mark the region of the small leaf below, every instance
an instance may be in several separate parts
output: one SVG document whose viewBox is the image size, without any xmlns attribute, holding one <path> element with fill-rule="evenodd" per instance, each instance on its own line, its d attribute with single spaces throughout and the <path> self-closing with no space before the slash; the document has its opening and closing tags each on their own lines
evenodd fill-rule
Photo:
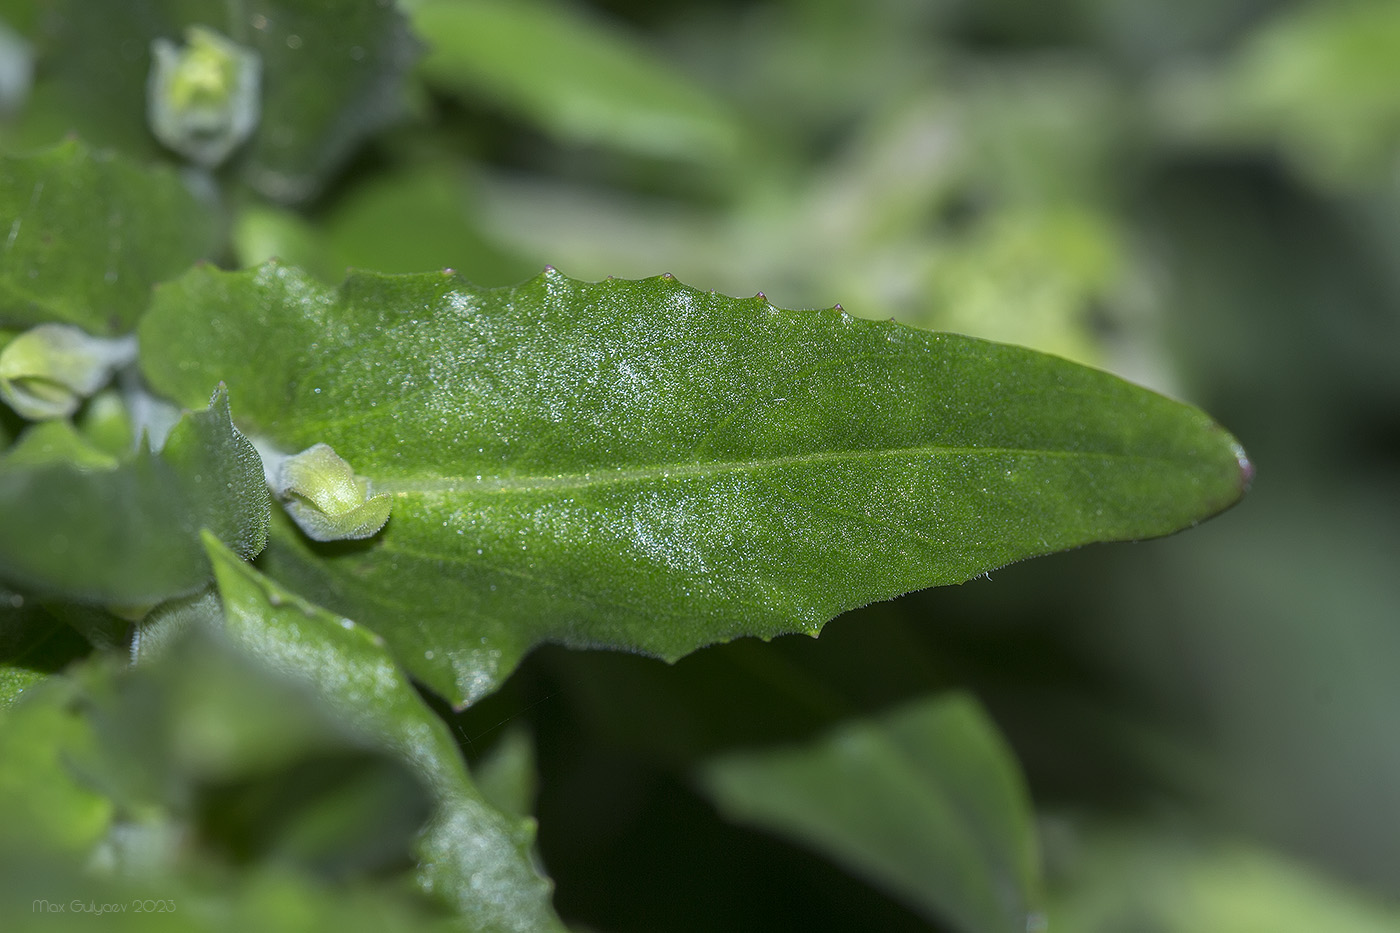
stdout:
<svg viewBox="0 0 1400 933">
<path fill-rule="evenodd" d="M 1015 760 L 979 704 L 964 695 L 928 699 L 871 719 L 844 724 L 810 745 L 728 754 L 701 768 L 701 783 L 723 811 L 736 821 L 759 826 L 814 848 L 935 921 L 950 921 L 962 933 L 1025 933 L 1031 926 L 1040 883 L 1031 805 Z"/>
<path fill-rule="evenodd" d="M 529 852 L 534 833 L 533 821 L 508 817 L 488 804 L 473 784 L 446 724 L 427 707 L 376 635 L 350 621 L 312 605 L 267 579 L 211 536 L 205 536 L 224 606 L 227 630 L 236 642 L 273 668 L 308 686 L 351 726 L 370 735 L 409 765 L 431 791 L 439 808 L 428 829 L 419 839 L 419 882 L 423 889 L 449 902 L 467 921 L 470 929 L 484 931 L 563 931 L 549 904 L 550 884 L 535 871 Z"/>
<path fill-rule="evenodd" d="M 256 555 L 265 545 L 270 507 L 260 460 L 250 444 L 231 424 L 226 393 L 220 388 L 206 410 L 190 413 L 176 426 L 159 454 L 144 447 L 122 462 L 90 447 L 63 422 L 32 427 L 0 461 L 0 581 L 20 590 L 135 610 L 200 588 L 212 578 L 199 538 L 200 529 L 210 529 L 245 557 Z"/>
</svg>

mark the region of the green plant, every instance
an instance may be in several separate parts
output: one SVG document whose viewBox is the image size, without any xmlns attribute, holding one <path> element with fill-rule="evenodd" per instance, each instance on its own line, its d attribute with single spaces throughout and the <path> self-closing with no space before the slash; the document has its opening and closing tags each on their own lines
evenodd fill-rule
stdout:
<svg viewBox="0 0 1400 933">
<path fill-rule="evenodd" d="M 539 644 L 628 650 L 674 661 L 712 643 L 818 631 L 843 611 L 1082 544 L 1166 535 L 1226 509 L 1244 493 L 1252 471 L 1238 443 L 1200 411 L 1076 362 L 979 339 L 697 291 L 668 276 L 584 283 L 551 269 L 514 285 L 483 288 L 408 251 L 409 274 L 332 272 L 359 251 L 393 258 L 395 248 L 331 189 L 346 171 L 437 225 L 488 280 L 513 279 L 523 262 L 435 208 L 457 124 L 423 115 L 415 133 L 387 134 L 423 36 L 432 48 L 413 75 L 419 93 L 492 93 L 562 138 L 623 148 L 644 177 L 651 159 L 694 160 L 758 186 L 770 168 L 731 113 L 648 58 L 536 4 L 426 2 L 394 5 L 271 0 L 240 5 L 153 0 L 114 11 L 16 2 L 3 7 L 45 66 L 0 155 L 0 396 L 0 633 L 3 637 L 0 802 L 8 918 L 24 929 L 85 904 L 137 905 L 154 916 L 114 918 L 133 927 L 560 929 L 532 844 L 529 743 L 503 739 L 469 774 L 450 726 L 453 711 L 487 700 Z M 781 659 L 757 654 L 735 694 L 774 709 L 795 691 L 791 729 L 722 742 L 696 724 L 694 782 L 722 812 L 809 845 L 926 918 L 963 930 L 1024 930 L 1041 908 L 1031 808 L 1014 761 L 988 716 L 964 693 L 935 693 L 849 721 L 842 703 L 786 679 Z M 1102 277 L 1095 222 L 1052 215 L 1047 226 L 1083 237 L 1092 288 Z M 408 169 L 346 164 L 373 138 Z M 58 129 L 80 137 L 32 153 Z"/>
</svg>

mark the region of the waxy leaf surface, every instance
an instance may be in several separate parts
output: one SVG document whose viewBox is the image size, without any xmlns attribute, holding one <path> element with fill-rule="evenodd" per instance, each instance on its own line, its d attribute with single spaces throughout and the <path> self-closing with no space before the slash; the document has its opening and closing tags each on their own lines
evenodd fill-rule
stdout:
<svg viewBox="0 0 1400 933">
<path fill-rule="evenodd" d="M 70 141 L 50 150 L 27 156 L 0 155 L 0 325 L 30 325 L 48 322 L 72 323 L 95 335 L 129 332 L 149 301 L 152 283 L 175 275 L 213 250 L 217 230 L 213 211 L 198 202 L 172 170 L 144 168 L 119 156 L 94 154 L 78 143 Z"/>
<path fill-rule="evenodd" d="M 237 274 L 202 267 L 161 288 L 141 328 L 143 365 L 155 388 L 189 405 L 214 379 L 229 382 L 244 431 L 288 453 L 327 442 L 376 493 L 395 497 L 388 525 L 373 540 L 315 545 L 281 521 L 260 566 L 294 589 L 381 632 L 415 676 L 461 703 L 488 693 L 539 641 L 626 648 L 674 659 L 704 644 L 750 635 L 810 632 L 846 609 L 932 585 L 960 582 L 1015 560 L 1092 542 L 1165 535 L 1224 509 L 1241 495 L 1249 469 L 1236 442 L 1201 412 L 1099 372 L 1027 350 L 820 311 L 792 311 L 697 291 L 666 277 L 589 284 L 550 271 L 516 287 L 480 291 L 452 274 L 356 275 L 332 289 L 292 269 L 270 265 Z"/>
<path fill-rule="evenodd" d="M 550 885 L 533 868 L 529 851 L 533 836 L 533 821 L 508 817 L 488 804 L 473 784 L 446 723 L 427 707 L 377 635 L 295 596 L 265 577 L 209 535 L 206 539 L 224 606 L 227 630 L 234 640 L 272 668 L 306 684 L 352 727 L 368 734 L 412 768 L 434 796 L 438 811 L 419 841 L 421 887 L 452 904 L 469 923 L 470 929 L 485 931 L 538 931 L 563 930 L 549 903 Z"/>
<path fill-rule="evenodd" d="M 188 414 L 176 425 L 159 454 L 143 447 L 122 462 L 95 452 L 77 455 L 79 439 L 67 428 L 68 439 L 39 436 L 62 433 L 67 425 L 39 425 L 29 430 L 39 439 L 28 443 L 26 434 L 0 461 L 0 582 L 16 589 L 73 600 L 135 609 L 197 590 L 212 578 L 198 534 L 206 527 L 244 556 L 255 556 L 266 541 L 270 502 L 257 453 L 230 421 L 226 394 L 219 390 L 206 410 Z"/>
</svg>

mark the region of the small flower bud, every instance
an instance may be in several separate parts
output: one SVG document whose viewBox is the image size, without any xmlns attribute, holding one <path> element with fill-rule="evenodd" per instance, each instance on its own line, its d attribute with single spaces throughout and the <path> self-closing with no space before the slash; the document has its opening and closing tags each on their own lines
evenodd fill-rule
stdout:
<svg viewBox="0 0 1400 933">
<path fill-rule="evenodd" d="M 256 51 L 243 47 L 208 28 L 196 26 L 186 31 L 186 45 L 181 47 L 162 37 L 152 41 L 152 68 L 147 87 L 148 120 L 152 131 L 161 143 L 201 165 L 210 168 L 218 165 L 253 133 L 260 117 L 260 59 Z"/>
<path fill-rule="evenodd" d="M 69 417 L 83 400 L 106 384 L 115 370 L 135 360 L 137 345 L 134 337 L 112 338 L 93 337 L 70 325 L 44 323 L 18 336 L 0 350 L 0 397 L 22 416 L 33 421 Z"/>
<path fill-rule="evenodd" d="M 274 491 L 298 526 L 313 540 L 326 541 L 368 538 L 377 533 L 388 520 L 392 503 L 389 495 L 368 496 L 368 484 L 364 479 L 356 477 L 350 465 L 327 444 L 317 444 L 300 453 L 286 457 L 275 470 Z"/>
</svg>

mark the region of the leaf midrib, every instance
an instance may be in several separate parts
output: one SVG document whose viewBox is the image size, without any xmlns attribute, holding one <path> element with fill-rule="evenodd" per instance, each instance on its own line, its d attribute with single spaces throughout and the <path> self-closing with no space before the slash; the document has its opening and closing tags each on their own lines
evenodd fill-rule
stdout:
<svg viewBox="0 0 1400 933">
<path fill-rule="evenodd" d="M 1168 457 L 1105 451 L 1085 451 L 1044 448 L 984 447 L 920 446 L 858 450 L 826 451 L 747 460 L 681 462 L 544 475 L 411 476 L 371 480 L 372 494 L 419 495 L 447 494 L 458 492 L 517 494 L 551 490 L 571 490 L 665 479 L 678 479 L 761 472 L 782 467 L 912 456 L 932 458 L 981 456 L 1103 460 L 1149 464 L 1173 464 L 1181 461 Z"/>
</svg>

